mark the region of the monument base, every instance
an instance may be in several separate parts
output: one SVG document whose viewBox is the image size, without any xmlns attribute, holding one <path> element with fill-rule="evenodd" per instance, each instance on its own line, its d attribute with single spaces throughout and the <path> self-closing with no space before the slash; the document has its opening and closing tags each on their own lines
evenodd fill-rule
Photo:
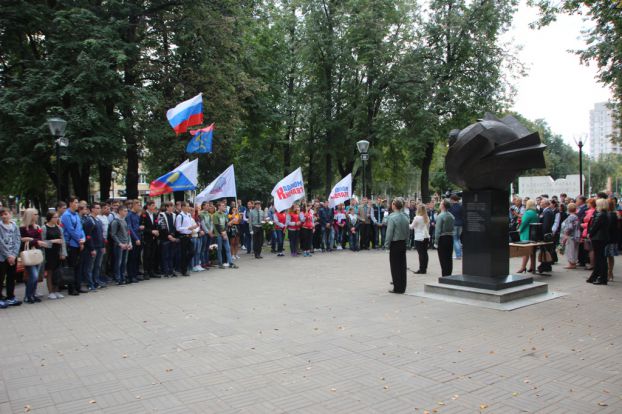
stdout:
<svg viewBox="0 0 622 414">
<path fill-rule="evenodd" d="M 492 290 L 497 291 L 514 287 L 533 283 L 533 279 L 531 276 L 509 275 L 505 277 L 492 277 L 468 275 L 463 274 L 461 275 L 455 275 L 445 276 L 438 279 L 439 284 L 444 284 Z"/>
<path fill-rule="evenodd" d="M 565 293 L 549 291 L 546 283 L 537 282 L 527 285 L 518 286 L 497 291 L 489 289 L 484 289 L 437 283 L 426 283 L 422 291 L 418 291 L 406 293 L 406 295 L 413 296 L 478 307 L 497 310 L 508 311 L 536 304 L 561 297 L 566 295 Z"/>
</svg>

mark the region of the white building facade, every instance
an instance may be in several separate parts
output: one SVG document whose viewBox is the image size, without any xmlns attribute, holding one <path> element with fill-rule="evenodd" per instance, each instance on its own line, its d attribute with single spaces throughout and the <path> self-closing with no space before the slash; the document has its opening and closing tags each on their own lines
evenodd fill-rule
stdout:
<svg viewBox="0 0 622 414">
<path fill-rule="evenodd" d="M 607 103 L 603 102 L 594 104 L 594 109 L 590 111 L 590 125 L 589 148 L 590 155 L 596 160 L 604 155 L 613 153 L 618 154 L 622 153 L 621 144 L 612 144 L 611 137 L 618 132 L 614 127 L 615 123 L 613 112 L 607 105 Z"/>
</svg>

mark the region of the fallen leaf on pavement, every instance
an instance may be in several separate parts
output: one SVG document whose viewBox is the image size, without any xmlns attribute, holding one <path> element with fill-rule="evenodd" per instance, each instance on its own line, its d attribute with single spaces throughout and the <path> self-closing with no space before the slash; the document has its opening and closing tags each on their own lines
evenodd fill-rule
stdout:
<svg viewBox="0 0 622 414">
<path fill-rule="evenodd" d="M 91 400 L 90 399 L 89 404 L 96 404 L 96 400 Z"/>
<path fill-rule="evenodd" d="M 609 405 L 608 404 L 601 402 L 599 402 L 598 405 L 601 406 L 605 407 Z"/>
<path fill-rule="evenodd" d="M 484 410 L 488 408 L 488 405 L 486 404 L 480 404 L 479 408 L 481 409 L 479 410 Z"/>
<path fill-rule="evenodd" d="M 26 412 L 30 412 L 31 411 L 31 407 L 30 405 L 26 405 L 24 408 L 25 413 Z"/>
</svg>

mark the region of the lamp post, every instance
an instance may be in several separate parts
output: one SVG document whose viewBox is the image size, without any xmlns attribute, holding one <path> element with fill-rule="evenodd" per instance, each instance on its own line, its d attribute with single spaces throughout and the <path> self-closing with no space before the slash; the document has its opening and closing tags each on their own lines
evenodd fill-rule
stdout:
<svg viewBox="0 0 622 414">
<path fill-rule="evenodd" d="M 114 201 L 115 197 L 115 183 L 117 176 L 117 174 L 114 170 L 111 174 L 112 182 L 112 198 Z"/>
<path fill-rule="evenodd" d="M 55 144 L 56 142 L 56 152 L 57 174 L 57 198 L 59 202 L 61 199 L 61 170 L 60 165 L 61 151 L 61 147 L 67 147 L 69 144 L 68 139 L 64 137 L 67 122 L 59 117 L 55 117 L 47 119 L 48 126 L 52 135 L 52 136 L 56 137 Z"/>
<path fill-rule="evenodd" d="M 362 175 L 363 189 L 362 187 L 363 192 L 362 196 L 365 197 L 366 195 L 365 164 L 365 163 L 369 158 L 368 150 L 370 145 L 369 141 L 365 140 L 361 140 L 356 143 L 359 152 L 361 156 L 363 174 Z"/>
<path fill-rule="evenodd" d="M 578 140 L 577 144 L 579 148 L 579 168 L 580 172 L 579 177 L 580 190 L 579 195 L 583 195 L 584 194 L 583 185 L 582 162 L 582 149 L 584 145 L 583 140 Z"/>
</svg>

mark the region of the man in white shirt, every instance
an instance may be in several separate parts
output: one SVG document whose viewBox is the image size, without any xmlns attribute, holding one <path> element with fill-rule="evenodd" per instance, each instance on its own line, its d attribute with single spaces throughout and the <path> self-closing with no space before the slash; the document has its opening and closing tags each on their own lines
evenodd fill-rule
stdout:
<svg viewBox="0 0 622 414">
<path fill-rule="evenodd" d="M 191 239 L 193 230 L 197 229 L 199 227 L 195 221 L 189 213 L 190 208 L 185 202 L 181 202 L 180 207 L 181 211 L 175 219 L 175 227 L 180 239 L 181 248 L 180 257 L 180 269 L 183 276 L 189 276 L 187 272 L 189 264 L 194 254 L 194 251 Z"/>
</svg>

